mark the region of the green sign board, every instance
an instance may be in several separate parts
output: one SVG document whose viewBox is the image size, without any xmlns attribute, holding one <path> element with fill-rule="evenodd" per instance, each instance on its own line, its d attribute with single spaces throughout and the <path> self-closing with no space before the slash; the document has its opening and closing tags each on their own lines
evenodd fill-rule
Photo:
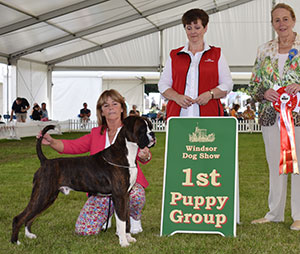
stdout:
<svg viewBox="0 0 300 254">
<path fill-rule="evenodd" d="M 176 233 L 199 233 L 220 234 L 224 236 L 236 236 L 236 226 L 238 207 L 238 174 L 237 151 L 237 122 L 235 118 L 231 117 L 207 117 L 187 118 L 173 117 L 168 120 L 167 129 L 165 159 L 163 196 L 162 205 L 161 228 L 160 235 L 172 235 Z"/>
</svg>

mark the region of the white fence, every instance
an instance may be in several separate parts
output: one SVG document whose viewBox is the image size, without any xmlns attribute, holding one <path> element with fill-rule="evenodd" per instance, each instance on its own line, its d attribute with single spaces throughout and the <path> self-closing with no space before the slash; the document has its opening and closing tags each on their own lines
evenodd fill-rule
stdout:
<svg viewBox="0 0 300 254">
<path fill-rule="evenodd" d="M 242 120 L 238 122 L 238 132 L 250 133 L 257 132 L 261 132 L 261 126 L 253 120 Z M 156 120 L 152 120 L 153 128 L 154 131 L 157 132 L 164 132 L 166 127 L 166 126 L 165 122 L 161 122 Z"/>
<path fill-rule="evenodd" d="M 81 131 L 85 132 L 86 131 L 90 131 L 92 128 L 97 126 L 97 122 L 95 121 L 89 121 L 85 126 L 79 121 L 81 120 L 69 120 L 64 122 L 60 122 L 62 132 L 71 131 Z M 243 120 L 238 122 L 238 132 L 242 133 L 246 133 L 261 132 L 261 126 L 253 120 Z M 166 128 L 166 123 L 161 121 L 155 120 L 151 120 L 153 125 L 153 130 L 156 132 L 164 132 Z"/>
<path fill-rule="evenodd" d="M 242 120 L 238 122 L 238 132 L 251 132 L 249 133 L 256 132 L 261 132 L 261 125 L 260 125 L 254 120 Z"/>
</svg>

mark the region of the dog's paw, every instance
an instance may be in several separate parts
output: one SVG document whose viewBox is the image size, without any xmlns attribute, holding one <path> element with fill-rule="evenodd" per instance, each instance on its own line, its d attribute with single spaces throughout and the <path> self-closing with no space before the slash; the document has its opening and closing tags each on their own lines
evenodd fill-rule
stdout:
<svg viewBox="0 0 300 254">
<path fill-rule="evenodd" d="M 35 239 L 38 237 L 36 235 L 30 232 L 27 228 L 26 226 L 25 229 L 25 236 L 30 239 Z"/>
<path fill-rule="evenodd" d="M 70 193 L 70 191 L 74 190 L 72 189 L 67 186 L 62 186 L 58 189 L 65 195 L 69 195 Z"/>
<path fill-rule="evenodd" d="M 19 239 L 16 243 L 17 245 L 21 245 L 21 241 L 20 243 Z"/>
<path fill-rule="evenodd" d="M 126 233 L 126 238 L 129 243 L 134 242 L 136 242 L 136 239 L 132 237 L 130 233 Z"/>
<path fill-rule="evenodd" d="M 124 239 L 126 240 L 123 240 L 119 239 L 119 244 L 120 242 L 121 247 L 128 247 L 130 245 L 126 238 Z"/>
<path fill-rule="evenodd" d="M 27 233 L 29 234 L 25 234 L 26 237 L 30 239 L 35 239 L 38 237 L 36 235 L 32 233 Z"/>
</svg>

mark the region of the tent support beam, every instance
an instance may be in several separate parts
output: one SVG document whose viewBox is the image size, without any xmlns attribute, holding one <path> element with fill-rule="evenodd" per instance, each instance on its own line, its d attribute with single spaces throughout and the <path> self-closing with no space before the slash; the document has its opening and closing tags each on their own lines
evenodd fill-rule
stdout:
<svg viewBox="0 0 300 254">
<path fill-rule="evenodd" d="M 25 28 L 32 25 L 47 21 L 48 20 L 59 17 L 78 10 L 89 7 L 108 1 L 109 0 L 86 0 L 69 6 L 48 12 L 38 16 L 34 16 L 21 10 L 17 9 L 2 2 L 0 5 L 3 5 L 11 9 L 13 9 L 26 15 L 31 16 L 31 18 L 14 23 L 15 24 L 5 26 L 0 28 L 0 35 L 6 34 L 20 29 Z"/>
<path fill-rule="evenodd" d="M 118 67 L 100 66 L 70 66 L 53 66 L 53 71 L 141 71 L 158 72 L 159 70 L 159 66 L 131 66 L 121 67 L 123 66 Z"/>
<path fill-rule="evenodd" d="M 54 65 L 58 63 L 66 61 L 71 59 L 77 57 L 94 52 L 99 50 L 119 44 L 128 41 L 157 32 L 161 31 L 168 28 L 181 24 L 181 19 L 178 19 L 178 20 L 168 23 L 158 27 L 159 28 L 153 28 L 134 34 L 124 37 L 96 46 L 74 53 L 60 57 L 61 58 L 54 59 L 48 62 L 45 63 L 47 64 Z M 236 1 L 229 3 L 231 4 L 226 4 L 222 5 L 217 8 L 213 8 L 206 11 L 209 14 L 215 13 L 220 11 L 253 1 L 254 0 L 236 0 Z"/>
<path fill-rule="evenodd" d="M 67 35 L 35 46 L 15 52 L 10 55 L 11 58 L 19 58 L 25 55 L 40 51 L 46 48 L 54 46 L 63 43 L 89 35 L 98 32 L 120 25 L 142 18 L 146 18 L 151 15 L 158 13 L 164 10 L 169 10 L 167 9 L 173 8 L 192 2 L 197 0 L 179 0 L 159 7 L 148 10 L 142 13 L 137 13 L 127 17 L 110 22 L 80 31 L 76 33 Z"/>
<path fill-rule="evenodd" d="M 148 72 L 146 71 L 153 72 L 160 72 L 160 66 L 128 66 L 124 67 L 120 66 L 120 67 L 100 66 L 53 66 L 53 71 L 141 71 Z M 231 72 L 252 72 L 252 70 L 253 66 L 247 65 L 243 66 L 229 66 Z"/>
</svg>

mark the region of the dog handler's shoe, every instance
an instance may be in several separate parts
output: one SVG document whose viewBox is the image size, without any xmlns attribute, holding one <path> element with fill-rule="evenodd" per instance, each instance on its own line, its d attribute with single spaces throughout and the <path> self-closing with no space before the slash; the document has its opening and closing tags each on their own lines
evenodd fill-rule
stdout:
<svg viewBox="0 0 300 254">
<path fill-rule="evenodd" d="M 141 220 L 134 220 L 131 216 L 130 218 L 130 225 L 131 225 L 130 229 L 130 233 L 135 234 L 137 234 L 143 231 L 141 223 Z"/>
<path fill-rule="evenodd" d="M 300 220 L 295 220 L 291 226 L 290 227 L 291 230 L 294 230 L 299 231 L 300 229 Z"/>
<path fill-rule="evenodd" d="M 259 219 L 254 220 L 250 223 L 253 224 L 261 224 L 267 223 L 271 222 L 267 219 L 265 218 L 261 218 Z"/>
</svg>

